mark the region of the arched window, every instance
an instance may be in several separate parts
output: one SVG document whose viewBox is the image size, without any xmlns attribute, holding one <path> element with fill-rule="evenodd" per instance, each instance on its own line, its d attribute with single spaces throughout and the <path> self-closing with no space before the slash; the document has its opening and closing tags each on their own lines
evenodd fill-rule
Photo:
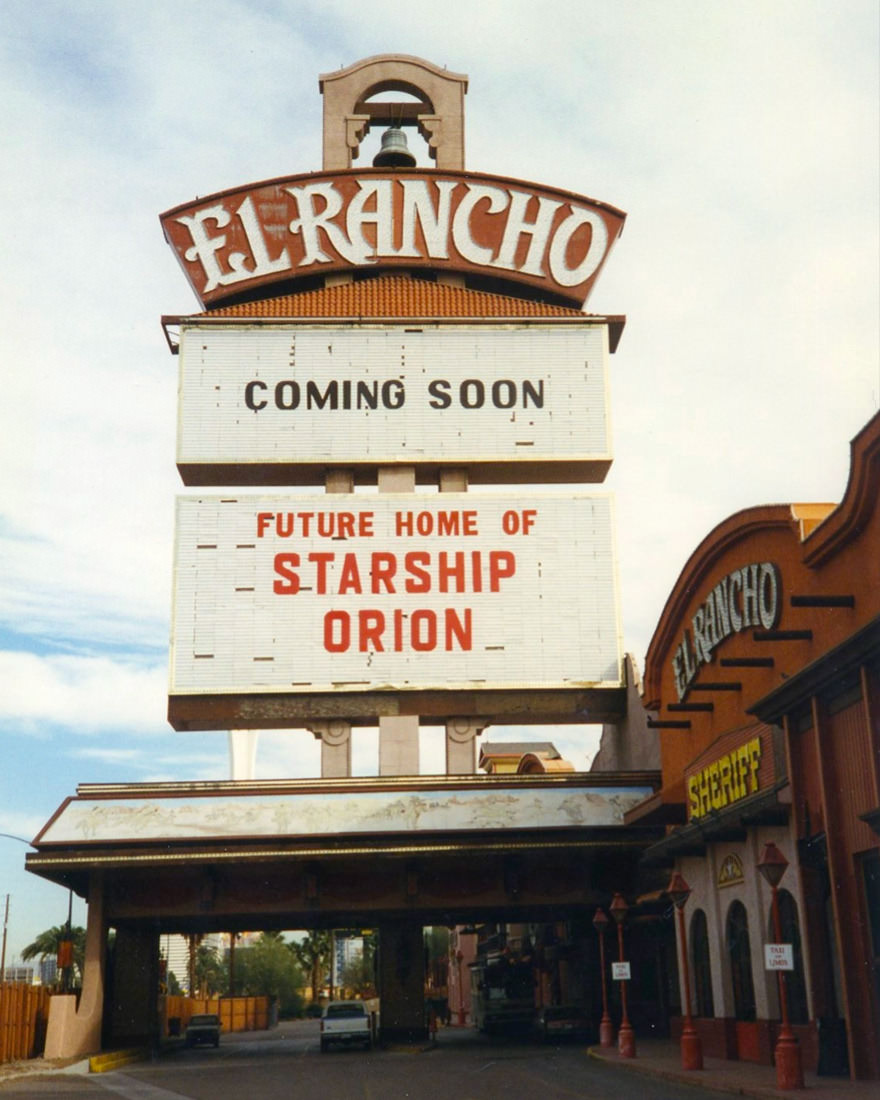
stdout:
<svg viewBox="0 0 880 1100">
<path fill-rule="evenodd" d="M 707 922 L 705 913 L 701 908 L 693 913 L 689 940 L 691 948 L 691 971 L 693 975 L 696 999 L 695 1012 L 698 1017 L 714 1017 L 714 1010 Z"/>
<path fill-rule="evenodd" d="M 735 900 L 729 908 L 726 925 L 726 939 L 734 1001 L 735 1019 L 743 1021 L 754 1021 L 756 1017 L 756 1009 L 751 960 L 751 954 L 747 913 L 741 902 Z"/>
<path fill-rule="evenodd" d="M 792 894 L 784 889 L 778 889 L 778 903 L 780 920 L 781 942 L 792 945 L 794 971 L 781 971 L 785 985 L 787 997 L 789 1018 L 792 1023 L 807 1023 L 809 1018 L 797 906 Z M 771 909 L 768 931 L 768 940 L 775 943 L 775 929 Z"/>
</svg>

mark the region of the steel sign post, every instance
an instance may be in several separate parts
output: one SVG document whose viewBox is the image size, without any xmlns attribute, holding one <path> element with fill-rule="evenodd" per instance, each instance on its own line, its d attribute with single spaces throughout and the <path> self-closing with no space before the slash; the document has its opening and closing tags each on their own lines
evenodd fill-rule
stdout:
<svg viewBox="0 0 880 1100">
<path fill-rule="evenodd" d="M 677 914 L 681 944 L 685 1010 L 681 1041 L 681 1056 L 683 1070 L 701 1070 L 703 1066 L 702 1044 L 699 1036 L 694 1027 L 691 1012 L 690 974 L 684 909 L 691 892 L 690 888 L 680 872 L 674 871 L 667 889 L 667 894 L 671 897 Z"/>
<path fill-rule="evenodd" d="M 631 1058 L 636 1056 L 636 1045 L 634 1031 L 628 1017 L 627 1004 L 627 981 L 621 978 L 620 983 L 621 1009 L 621 1022 L 618 1034 L 618 1052 L 621 1057 Z M 615 893 L 610 908 L 611 915 L 616 922 L 620 965 L 624 965 L 624 945 L 623 928 L 629 907 L 621 893 Z"/>
<path fill-rule="evenodd" d="M 599 941 L 601 989 L 603 1010 L 599 1030 L 600 1046 L 605 1047 L 612 1047 L 614 1041 L 612 1021 L 608 1009 L 607 985 L 605 955 L 605 933 L 610 920 L 601 908 L 597 908 L 592 922 L 600 940 Z"/>
<path fill-rule="evenodd" d="M 774 1053 L 776 1066 L 778 1088 L 784 1090 L 804 1088 L 803 1067 L 799 1043 L 790 1026 L 786 985 L 783 970 L 777 970 L 777 976 L 781 1015 L 781 1026 Z M 760 860 L 757 865 L 759 871 L 772 889 L 772 911 L 776 944 L 781 943 L 782 937 L 778 901 L 778 886 L 788 866 L 788 862 L 784 855 L 774 843 L 768 842 L 764 847 Z"/>
</svg>

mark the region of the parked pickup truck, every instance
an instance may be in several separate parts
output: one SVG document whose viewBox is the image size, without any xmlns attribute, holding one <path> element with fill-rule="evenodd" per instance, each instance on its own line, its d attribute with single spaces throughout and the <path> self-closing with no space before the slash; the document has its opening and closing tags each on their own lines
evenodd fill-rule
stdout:
<svg viewBox="0 0 880 1100">
<path fill-rule="evenodd" d="M 370 1016 L 364 1003 L 357 1000 L 332 1001 L 327 1004 L 322 1013 L 320 1043 L 321 1052 L 326 1052 L 332 1044 L 346 1045 L 361 1044 L 368 1050 L 372 1045 L 372 1033 Z"/>
<path fill-rule="evenodd" d="M 209 1043 L 215 1047 L 219 1047 L 221 1024 L 218 1014 L 199 1014 L 191 1017 L 187 1025 L 185 1036 L 187 1046 L 194 1046 L 201 1043 Z"/>
</svg>

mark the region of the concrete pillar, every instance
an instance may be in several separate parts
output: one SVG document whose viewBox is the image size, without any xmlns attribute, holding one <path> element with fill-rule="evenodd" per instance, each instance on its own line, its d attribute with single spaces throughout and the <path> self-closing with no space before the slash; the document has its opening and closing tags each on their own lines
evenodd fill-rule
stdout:
<svg viewBox="0 0 880 1100">
<path fill-rule="evenodd" d="M 230 778 L 237 781 L 253 780 L 255 776 L 255 764 L 258 735 L 258 730 L 229 730 Z"/>
<path fill-rule="evenodd" d="M 446 775 L 458 775 L 475 774 L 477 770 L 476 739 L 488 725 L 486 720 L 462 717 L 448 719 L 446 723 Z"/>
<path fill-rule="evenodd" d="M 379 718 L 379 776 L 406 776 L 419 774 L 419 716 L 395 716 Z"/>
<path fill-rule="evenodd" d="M 85 958 L 82 990 L 77 1008 L 77 995 L 55 995 L 50 1001 L 44 1057 L 48 1059 L 73 1058 L 98 1052 L 101 1048 L 102 1024 L 104 1005 L 106 931 L 104 917 L 104 888 L 102 872 L 91 871 L 89 884 Z"/>
<path fill-rule="evenodd" d="M 442 468 L 439 474 L 439 490 L 441 493 L 450 492 L 466 492 L 468 488 L 468 472 L 467 468 L 450 468 Z"/>
<path fill-rule="evenodd" d="M 351 723 L 341 719 L 334 719 L 326 721 L 315 721 L 307 727 L 321 742 L 321 778 L 342 778 L 351 776 Z M 351 469 L 338 468 L 327 470 L 325 476 L 325 494 L 352 494 L 354 490 L 354 474 Z"/>
<path fill-rule="evenodd" d="M 377 475 L 377 488 L 380 493 L 396 493 L 414 492 L 416 482 L 415 467 L 401 465 L 399 466 L 379 467 Z"/>
<path fill-rule="evenodd" d="M 115 1046 L 151 1044 L 158 1038 L 159 934 L 151 928 L 118 928 L 116 932 L 113 974 L 112 999 L 108 1007 L 110 1033 Z"/>
<path fill-rule="evenodd" d="M 418 716 L 394 716 L 379 718 L 379 776 L 419 775 L 419 720 Z M 380 468 L 377 475 L 378 489 L 381 493 L 405 493 L 415 491 L 415 467 L 401 465 Z"/>
<path fill-rule="evenodd" d="M 313 722 L 308 727 L 315 737 L 321 741 L 321 778 L 349 777 L 351 773 L 351 723 L 341 720 Z"/>
<path fill-rule="evenodd" d="M 353 471 L 346 469 L 328 469 L 325 475 L 325 492 L 329 494 L 352 493 L 354 490 L 354 478 Z"/>
<path fill-rule="evenodd" d="M 395 921 L 381 924 L 379 928 L 379 992 L 381 1000 L 381 1017 L 380 1036 L 383 1041 L 408 1041 L 425 1039 L 428 1034 L 424 1000 L 425 962 L 422 925 L 414 921 Z"/>
</svg>

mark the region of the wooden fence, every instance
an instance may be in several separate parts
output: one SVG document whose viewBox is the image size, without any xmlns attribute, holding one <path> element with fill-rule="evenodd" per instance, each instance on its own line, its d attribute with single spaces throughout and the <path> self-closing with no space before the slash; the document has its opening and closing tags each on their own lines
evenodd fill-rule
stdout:
<svg viewBox="0 0 880 1100">
<path fill-rule="evenodd" d="M 0 988 L 0 1063 L 36 1057 L 43 1052 L 48 1018 L 51 991 L 44 987 L 38 987 L 23 983 L 1 983 Z"/>
<path fill-rule="evenodd" d="M 168 995 L 165 999 L 164 1013 L 165 1025 L 165 1034 L 172 1034 L 176 1029 L 182 1035 L 193 1014 L 212 1013 L 219 1015 L 224 1032 L 262 1030 L 274 1025 L 269 996 L 243 996 L 232 998 L 192 998 Z"/>
</svg>

